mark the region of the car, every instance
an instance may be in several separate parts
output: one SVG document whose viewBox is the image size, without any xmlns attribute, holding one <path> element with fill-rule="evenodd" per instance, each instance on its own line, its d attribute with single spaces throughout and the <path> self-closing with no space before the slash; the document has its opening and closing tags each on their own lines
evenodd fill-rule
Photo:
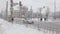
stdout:
<svg viewBox="0 0 60 34">
<path fill-rule="evenodd" d="M 24 20 L 24 22 L 29 24 L 33 24 L 35 22 L 31 19 L 27 19 L 29 20 Z"/>
</svg>

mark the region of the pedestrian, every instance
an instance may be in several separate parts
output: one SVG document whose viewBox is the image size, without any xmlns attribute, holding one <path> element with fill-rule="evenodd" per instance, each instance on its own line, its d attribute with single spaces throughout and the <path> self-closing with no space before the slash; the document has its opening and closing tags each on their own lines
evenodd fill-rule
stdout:
<svg viewBox="0 0 60 34">
<path fill-rule="evenodd" d="M 40 20 L 42 21 L 42 17 Z"/>
<path fill-rule="evenodd" d="M 11 20 L 12 20 L 12 24 L 14 20 L 13 16 Z"/>
</svg>

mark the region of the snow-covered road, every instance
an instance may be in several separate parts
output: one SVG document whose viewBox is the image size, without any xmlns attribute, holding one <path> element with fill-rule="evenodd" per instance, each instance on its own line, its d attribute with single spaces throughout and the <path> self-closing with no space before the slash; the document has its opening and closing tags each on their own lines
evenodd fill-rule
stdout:
<svg viewBox="0 0 60 34">
<path fill-rule="evenodd" d="M 2 19 L 0 19 L 0 34 L 45 34 L 41 31 L 39 31 L 35 29 L 30 28 L 26 28 L 24 25 L 14 24 L 13 24 Z"/>
<path fill-rule="evenodd" d="M 25 24 L 25 25 L 21 25 L 21 24 L 13 23 L 13 24 L 11 22 L 8 22 L 2 19 L 0 19 L 0 34 L 59 34 L 58 32 L 49 31 L 44 29 L 40 29 L 40 30 L 34 29 L 29 27 L 33 27 L 33 25 L 31 25 L 29 24 L 29 25 L 27 25 Z M 45 26 L 47 24 L 47 25 L 49 25 L 47 22 L 46 24 L 42 24 L 43 25 Z M 35 28 L 36 26 L 34 26 Z M 42 25 L 41 27 L 43 27 Z M 28 26 L 28 27 L 25 27 Z M 40 23 L 41 24 L 41 23 Z M 50 24 L 51 25 L 51 24 Z M 26 25 L 26 26 L 25 25 Z"/>
<path fill-rule="evenodd" d="M 20 19 L 16 19 L 15 18 L 14 23 L 16 22 L 16 24 L 20 24 L 20 25 L 24 23 L 25 23 L 24 25 L 25 25 L 32 28 L 37 29 L 38 29 L 38 30 L 42 28 L 43 29 L 51 31 L 54 31 L 60 33 L 60 21 L 58 20 L 46 21 L 40 22 L 42 21 L 36 20 L 34 20 L 34 24 L 26 24 L 27 23 L 23 22 L 24 21 Z"/>
</svg>

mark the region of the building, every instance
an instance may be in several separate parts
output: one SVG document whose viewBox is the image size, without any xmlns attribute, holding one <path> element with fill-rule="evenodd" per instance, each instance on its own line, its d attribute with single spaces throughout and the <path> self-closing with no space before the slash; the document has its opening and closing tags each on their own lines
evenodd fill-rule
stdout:
<svg viewBox="0 0 60 34">
<path fill-rule="evenodd" d="M 28 10 L 29 9 L 25 6 L 21 6 L 23 7 L 20 7 L 20 11 L 18 11 L 22 14 L 20 15 L 25 15 L 25 14 Z"/>
<path fill-rule="evenodd" d="M 24 16 L 22 15 L 26 15 L 25 14 L 28 10 L 29 9 L 25 6 L 23 6 L 19 9 L 21 10 L 15 10 L 13 11 L 13 15 L 14 17 L 18 17 L 19 18 Z"/>
<path fill-rule="evenodd" d="M 13 10 L 13 17 L 15 18 L 19 18 L 23 17 L 28 10 L 28 7 L 22 5 L 21 0 L 19 3 L 19 10 Z"/>
<path fill-rule="evenodd" d="M 14 17 L 18 17 L 19 18 L 24 16 L 22 15 L 26 15 L 25 14 L 28 10 L 28 8 L 24 6 L 23 5 L 20 9 L 20 11 L 18 10 L 14 10 L 13 15 Z"/>
</svg>

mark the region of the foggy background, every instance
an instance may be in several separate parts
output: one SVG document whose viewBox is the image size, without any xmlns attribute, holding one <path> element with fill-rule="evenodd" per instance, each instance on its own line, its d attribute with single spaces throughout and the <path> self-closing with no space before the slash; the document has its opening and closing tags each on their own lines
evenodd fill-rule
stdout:
<svg viewBox="0 0 60 34">
<path fill-rule="evenodd" d="M 45 6 L 49 7 L 51 12 L 55 11 L 54 10 L 54 0 L 12 0 L 16 3 L 20 1 L 22 1 L 22 3 L 23 5 L 28 7 L 29 8 L 32 6 L 34 12 L 35 12 L 39 9 L 38 8 Z M 10 5 L 10 0 L 0 0 L 0 12 L 3 10 L 5 10 L 6 2 L 7 1 L 8 1 Z M 60 1 L 59 3 L 60 0 L 55 0 L 56 2 L 56 11 L 60 11 Z M 18 9 L 18 5 L 13 8 L 17 10 Z M 9 7 L 9 9 L 10 9 L 10 8 Z"/>
</svg>

